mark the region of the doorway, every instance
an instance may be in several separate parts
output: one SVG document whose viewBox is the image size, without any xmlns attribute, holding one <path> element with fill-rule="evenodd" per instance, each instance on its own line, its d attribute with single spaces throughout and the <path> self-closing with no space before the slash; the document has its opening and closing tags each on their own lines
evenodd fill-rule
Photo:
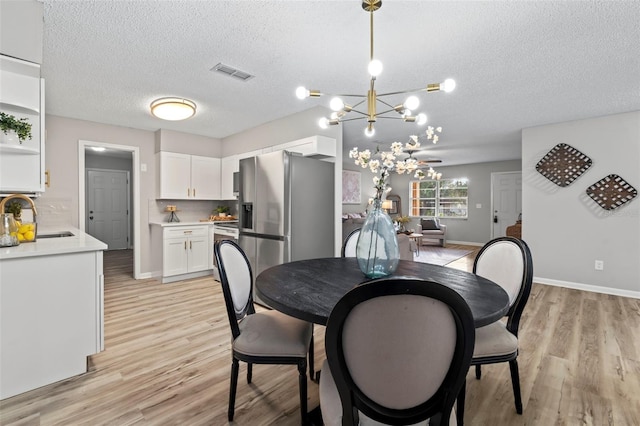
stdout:
<svg viewBox="0 0 640 426">
<path fill-rule="evenodd" d="M 129 171 L 119 170 L 91 169 L 87 168 L 86 180 L 87 184 L 87 197 L 86 201 L 88 214 L 86 218 L 86 225 L 87 233 L 107 244 L 109 250 L 129 249 L 129 233 L 130 226 L 129 213 Z"/>
<path fill-rule="evenodd" d="M 491 228 L 491 239 L 506 236 L 506 228 L 511 225 L 515 224 L 522 213 L 522 172 L 498 172 L 491 174 L 491 209 L 492 213 Z"/>
<path fill-rule="evenodd" d="M 139 148 L 134 146 L 120 145 L 93 141 L 79 140 L 78 147 L 78 152 L 79 176 L 78 180 L 79 186 L 78 200 L 79 218 L 79 227 L 82 231 L 87 232 L 87 221 L 88 217 L 86 213 L 91 210 L 88 207 L 87 185 L 86 154 L 87 149 L 94 148 L 103 149 L 113 153 L 118 153 L 122 156 L 126 156 L 128 162 L 130 162 L 130 177 L 129 218 L 128 222 L 131 230 L 130 235 L 129 247 L 133 246 L 133 279 L 141 279 L 140 230 L 140 159 Z"/>
</svg>

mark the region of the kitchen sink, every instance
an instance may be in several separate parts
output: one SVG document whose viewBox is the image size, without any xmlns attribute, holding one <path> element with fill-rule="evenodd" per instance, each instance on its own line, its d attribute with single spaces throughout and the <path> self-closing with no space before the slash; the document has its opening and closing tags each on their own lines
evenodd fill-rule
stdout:
<svg viewBox="0 0 640 426">
<path fill-rule="evenodd" d="M 55 238 L 70 237 L 74 236 L 74 234 L 68 231 L 61 231 L 63 232 L 51 233 L 43 234 L 39 234 L 36 236 L 36 240 L 39 239 Z"/>
</svg>

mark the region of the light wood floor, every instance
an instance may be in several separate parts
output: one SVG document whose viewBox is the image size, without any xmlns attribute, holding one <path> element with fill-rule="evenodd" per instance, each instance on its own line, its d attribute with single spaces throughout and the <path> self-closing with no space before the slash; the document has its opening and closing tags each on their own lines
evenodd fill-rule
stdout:
<svg viewBox="0 0 640 426">
<path fill-rule="evenodd" d="M 105 252 L 105 351 L 90 358 L 90 371 L 83 375 L 38 389 L 0 402 L 0 425 L 226 425 L 230 367 L 229 330 L 219 284 L 208 277 L 162 285 L 154 279 L 133 281 L 131 252 Z M 515 413 L 508 366 L 504 364 L 483 367 L 483 380 L 477 381 L 471 371 L 467 378 L 466 425 L 640 425 L 640 300 L 616 297 L 535 284 L 520 327 L 521 351 L 519 358 L 524 413 L 521 417 Z M 299 425 L 297 371 L 292 366 L 254 366 L 253 384 L 247 385 L 242 375 L 247 370 L 242 366 L 234 425 Z M 319 366 L 323 358 L 323 327 L 316 327 L 316 362 Z M 318 384 L 309 381 L 309 408 L 318 405 Z M 474 253 L 449 265 L 470 271 Z"/>
</svg>

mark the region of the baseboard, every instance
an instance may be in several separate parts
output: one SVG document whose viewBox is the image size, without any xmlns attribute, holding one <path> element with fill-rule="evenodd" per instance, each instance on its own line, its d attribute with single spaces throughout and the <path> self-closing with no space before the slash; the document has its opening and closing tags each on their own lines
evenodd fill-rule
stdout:
<svg viewBox="0 0 640 426">
<path fill-rule="evenodd" d="M 139 274 L 139 276 L 135 279 L 148 279 L 153 278 L 155 277 L 153 273 L 149 272 L 145 273 L 143 273 Z"/>
<path fill-rule="evenodd" d="M 481 247 L 485 244 L 484 243 L 472 242 L 460 241 L 448 240 L 447 239 L 446 244 L 455 244 L 464 245 L 477 246 Z"/>
<path fill-rule="evenodd" d="M 640 291 L 635 291 L 599 286 L 556 280 L 538 277 L 534 277 L 533 280 L 535 283 L 559 287 L 563 287 L 573 289 L 598 293 L 640 299 Z"/>
</svg>

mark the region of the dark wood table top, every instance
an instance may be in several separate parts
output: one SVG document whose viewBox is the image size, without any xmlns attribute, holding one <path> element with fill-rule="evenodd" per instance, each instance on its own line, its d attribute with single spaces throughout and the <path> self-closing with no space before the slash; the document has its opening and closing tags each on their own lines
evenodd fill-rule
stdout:
<svg viewBox="0 0 640 426">
<path fill-rule="evenodd" d="M 275 266 L 264 271 L 256 277 L 256 288 L 257 296 L 271 307 L 288 315 L 317 324 L 326 325 L 330 312 L 341 297 L 354 287 L 369 280 L 359 269 L 356 258 L 323 258 L 298 261 Z M 398 268 L 392 277 L 409 276 L 436 282 L 453 289 L 463 297 L 471 309 L 476 327 L 485 326 L 503 317 L 508 310 L 508 294 L 494 282 L 471 273 L 441 266 L 418 262 L 400 260 Z"/>
</svg>

